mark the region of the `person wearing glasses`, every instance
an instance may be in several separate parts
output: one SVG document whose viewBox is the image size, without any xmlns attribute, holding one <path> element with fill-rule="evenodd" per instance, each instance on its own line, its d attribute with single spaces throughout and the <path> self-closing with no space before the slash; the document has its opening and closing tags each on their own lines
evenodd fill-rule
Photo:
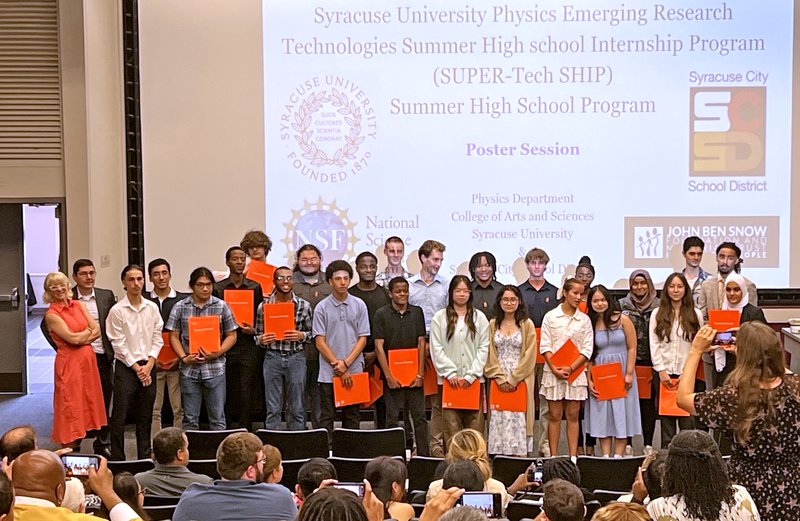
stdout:
<svg viewBox="0 0 800 521">
<path fill-rule="evenodd" d="M 294 281 L 291 269 L 285 265 L 275 269 L 273 290 L 258 307 L 256 318 L 256 343 L 265 351 L 263 365 L 266 411 L 265 428 L 273 430 L 281 429 L 281 412 L 286 405 L 286 426 L 288 430 L 302 430 L 306 428 L 305 419 L 304 394 L 306 374 L 306 359 L 304 351 L 304 343 L 311 337 L 312 315 L 311 305 L 293 292 Z M 292 302 L 294 306 L 295 328 L 291 330 L 283 332 L 283 338 L 279 340 L 274 332 L 265 332 L 264 306 L 282 302 Z"/>
</svg>

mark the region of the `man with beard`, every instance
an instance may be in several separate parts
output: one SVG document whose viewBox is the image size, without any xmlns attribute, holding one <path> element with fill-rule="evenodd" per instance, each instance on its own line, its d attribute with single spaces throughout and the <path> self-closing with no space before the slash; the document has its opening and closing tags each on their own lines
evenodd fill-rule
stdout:
<svg viewBox="0 0 800 521">
<path fill-rule="evenodd" d="M 255 434 L 244 432 L 237 432 L 226 437 L 216 450 L 217 470 L 221 478 L 212 484 L 193 483 L 184 491 L 172 517 L 173 521 L 231 521 L 244 519 L 260 521 L 273 521 L 292 520 L 297 516 L 297 510 L 291 494 L 288 489 L 279 484 L 264 483 L 264 468 L 265 460 L 262 443 Z"/>
</svg>

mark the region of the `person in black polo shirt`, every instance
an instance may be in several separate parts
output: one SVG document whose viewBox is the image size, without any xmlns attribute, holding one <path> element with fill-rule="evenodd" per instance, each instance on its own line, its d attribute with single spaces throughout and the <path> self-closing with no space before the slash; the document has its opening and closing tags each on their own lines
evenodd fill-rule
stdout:
<svg viewBox="0 0 800 521">
<path fill-rule="evenodd" d="M 395 277 L 388 284 L 391 302 L 377 311 L 374 318 L 374 327 L 372 331 L 377 357 L 383 372 L 388 390 L 386 394 L 387 427 L 398 426 L 398 415 L 401 407 L 409 411 L 414 426 L 417 454 L 421 456 L 429 456 L 428 422 L 425 413 L 425 399 L 423 381 L 425 358 L 425 328 L 424 317 L 421 307 L 408 304 L 409 292 L 408 282 L 403 277 Z M 388 362 L 388 350 L 414 347 L 418 348 L 418 372 L 410 387 L 402 387 L 391 371 Z"/>
</svg>

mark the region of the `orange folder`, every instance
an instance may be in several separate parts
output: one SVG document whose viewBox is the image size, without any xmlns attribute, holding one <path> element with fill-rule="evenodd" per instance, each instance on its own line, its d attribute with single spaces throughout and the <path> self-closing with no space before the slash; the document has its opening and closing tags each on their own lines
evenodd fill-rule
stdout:
<svg viewBox="0 0 800 521">
<path fill-rule="evenodd" d="M 652 396 L 652 385 L 653 371 L 651 366 L 635 366 L 635 371 L 636 375 L 639 399 L 650 399 Z"/>
<path fill-rule="evenodd" d="M 274 333 L 278 340 L 284 339 L 285 333 L 287 331 L 295 329 L 295 311 L 293 302 L 280 302 L 276 303 L 263 303 L 264 325 L 264 333 Z"/>
<path fill-rule="evenodd" d="M 568 339 L 556 353 L 552 353 L 550 359 L 553 365 L 557 367 L 562 366 L 569 366 L 581 355 L 577 347 L 571 339 Z M 574 370 L 567 379 L 568 383 L 573 383 L 580 375 L 584 371 L 585 365 L 584 364 Z"/>
<path fill-rule="evenodd" d="M 370 398 L 370 392 L 369 375 L 365 372 L 352 374 L 352 380 L 353 384 L 350 389 L 346 389 L 343 385 L 341 377 L 333 376 L 333 386 L 335 407 L 341 407 L 369 402 Z"/>
<path fill-rule="evenodd" d="M 423 383 L 424 391 L 425 396 L 434 395 L 438 393 L 438 379 L 437 374 L 435 370 L 431 364 L 425 368 Z"/>
<path fill-rule="evenodd" d="M 666 416 L 688 417 L 690 414 L 677 406 L 677 389 L 673 390 L 669 390 L 662 384 L 660 384 L 659 403 L 659 415 Z M 671 380 L 673 384 L 677 384 L 678 380 L 677 378 Z"/>
<path fill-rule="evenodd" d="M 509 392 L 505 392 L 500 389 L 495 379 L 492 379 L 490 384 L 489 401 L 489 408 L 492 410 L 502 411 L 523 412 L 527 412 L 527 386 L 525 382 L 520 382 L 514 391 Z"/>
<path fill-rule="evenodd" d="M 724 332 L 730 329 L 739 327 L 740 323 L 740 310 L 709 310 L 709 325 L 715 330 Z"/>
<path fill-rule="evenodd" d="M 381 376 L 383 374 L 377 365 L 371 368 L 368 373 L 369 375 L 369 385 L 370 395 L 369 400 L 364 406 L 370 406 L 382 396 L 383 396 L 384 390 L 383 380 Z"/>
<path fill-rule="evenodd" d="M 475 380 L 467 389 L 452 387 L 447 379 L 443 379 L 442 408 L 451 409 L 476 410 L 480 410 L 480 380 Z"/>
<path fill-rule="evenodd" d="M 388 365 L 392 375 L 400 382 L 403 387 L 409 387 L 417 377 L 419 366 L 419 352 L 417 348 L 403 348 L 399 349 L 390 349 L 388 352 Z"/>
<path fill-rule="evenodd" d="M 627 395 L 621 362 L 616 362 L 607 364 L 593 365 L 590 369 L 594 386 L 598 393 L 598 400 L 609 400 L 619 398 L 623 398 Z"/>
<path fill-rule="evenodd" d="M 220 328 L 220 317 L 216 315 L 211 315 L 207 316 L 192 316 L 188 318 L 189 332 L 189 347 L 190 353 L 194 354 L 198 353 L 201 346 L 205 352 L 215 352 L 220 350 L 221 343 Z"/>
<path fill-rule="evenodd" d="M 536 336 L 536 355 L 535 364 L 542 364 L 546 363 L 544 358 L 540 351 L 541 335 L 541 328 L 535 328 Z"/>
<path fill-rule="evenodd" d="M 254 326 L 254 292 L 250 290 L 246 290 L 224 289 L 224 300 L 228 305 L 237 322 L 240 326 L 246 324 L 250 326 Z"/>
<path fill-rule="evenodd" d="M 179 358 L 178 357 L 171 345 L 168 332 L 162 332 L 162 336 L 164 344 L 158 355 L 157 361 L 164 365 L 171 363 Z"/>
<path fill-rule="evenodd" d="M 251 260 L 248 269 L 246 273 L 246 277 L 257 282 L 261 285 L 264 295 L 267 295 L 272 292 L 274 282 L 273 277 L 276 267 L 261 261 Z"/>
</svg>

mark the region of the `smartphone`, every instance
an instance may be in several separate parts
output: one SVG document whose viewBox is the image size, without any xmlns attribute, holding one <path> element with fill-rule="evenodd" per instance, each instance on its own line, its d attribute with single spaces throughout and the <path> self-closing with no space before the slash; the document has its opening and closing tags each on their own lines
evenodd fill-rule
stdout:
<svg viewBox="0 0 800 521">
<path fill-rule="evenodd" d="M 332 486 L 333 487 L 350 491 L 357 495 L 359 497 L 364 497 L 365 488 L 364 483 L 352 482 L 340 482 Z"/>
<path fill-rule="evenodd" d="M 90 466 L 95 466 L 95 469 L 99 468 L 99 457 L 95 455 L 70 453 L 62 455 L 61 458 L 63 464 L 66 470 L 66 477 L 75 477 L 88 476 Z"/>
<path fill-rule="evenodd" d="M 714 341 L 714 345 L 731 345 L 735 344 L 735 340 L 733 336 L 733 332 L 727 331 L 729 332 L 718 332 L 715 337 Z"/>
<path fill-rule="evenodd" d="M 465 492 L 459 499 L 456 504 L 462 506 L 470 506 L 476 508 L 485 514 L 488 518 L 500 518 L 502 514 L 501 498 L 500 493 L 486 492 Z"/>
<path fill-rule="evenodd" d="M 543 464 L 542 460 L 536 460 L 535 464 L 530 466 L 527 470 L 527 475 L 526 477 L 528 482 L 533 482 L 542 483 L 543 477 Z"/>
</svg>

